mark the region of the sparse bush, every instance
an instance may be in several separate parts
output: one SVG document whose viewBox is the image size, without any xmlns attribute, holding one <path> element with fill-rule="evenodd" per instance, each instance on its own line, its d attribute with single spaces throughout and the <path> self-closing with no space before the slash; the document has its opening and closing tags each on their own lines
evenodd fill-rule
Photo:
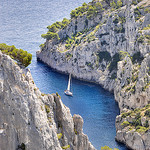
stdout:
<svg viewBox="0 0 150 150">
<path fill-rule="evenodd" d="M 50 40 L 54 39 L 59 40 L 60 39 L 58 33 L 54 33 L 49 31 L 45 34 L 42 34 L 41 37 L 45 39 Z"/>
<path fill-rule="evenodd" d="M 138 132 L 142 134 L 146 132 L 147 130 L 147 128 L 142 126 L 137 126 L 139 127 L 135 130 Z"/>
<path fill-rule="evenodd" d="M 128 121 L 124 121 L 121 125 L 121 126 L 126 127 L 130 125 Z"/>
<path fill-rule="evenodd" d="M 58 133 L 60 134 L 57 134 L 58 139 L 60 139 L 62 137 L 62 133 Z"/>
<path fill-rule="evenodd" d="M 70 145 L 65 145 L 67 146 L 63 146 L 62 149 L 66 149 L 70 148 Z"/>
<path fill-rule="evenodd" d="M 143 30 L 149 30 L 150 28 L 150 24 L 148 24 L 147 27 L 144 27 Z"/>
<path fill-rule="evenodd" d="M 50 111 L 50 107 L 47 105 L 45 105 L 45 109 L 48 114 Z"/>
</svg>

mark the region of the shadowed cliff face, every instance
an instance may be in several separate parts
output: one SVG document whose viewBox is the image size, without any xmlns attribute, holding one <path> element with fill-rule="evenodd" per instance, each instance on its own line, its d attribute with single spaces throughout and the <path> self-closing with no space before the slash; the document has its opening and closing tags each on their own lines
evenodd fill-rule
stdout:
<svg viewBox="0 0 150 150">
<path fill-rule="evenodd" d="M 148 95 L 149 83 L 149 70 L 145 70 L 145 75 L 148 79 L 148 80 L 142 79 L 144 76 L 138 76 L 139 69 L 142 74 L 144 65 L 140 65 L 145 62 L 144 57 L 148 57 L 147 55 L 150 51 L 149 39 L 150 33 L 149 25 L 150 23 L 149 16 L 150 18 L 149 9 L 150 4 L 148 0 L 144 0 L 139 2 L 128 1 L 124 0 L 120 6 L 119 8 L 116 2 L 116 6 L 110 5 L 106 1 L 101 2 L 101 5 L 97 2 L 88 3 L 88 7 L 92 6 L 96 8 L 100 5 L 101 7 L 97 10 L 96 15 L 94 12 L 89 18 L 89 11 L 83 13 L 83 15 L 77 17 L 73 17 L 68 25 L 63 29 L 61 29 L 57 32 L 60 38 L 59 40 L 46 40 L 46 42 L 37 53 L 37 58 L 47 64 L 51 67 L 59 71 L 66 73 L 71 73 L 75 77 L 79 79 L 97 83 L 101 85 L 106 89 L 115 93 L 115 97 L 116 101 L 118 101 L 120 109 L 127 108 L 131 108 L 142 107 L 149 102 L 147 95 L 146 97 L 144 92 Z M 124 87 L 120 87 L 120 82 L 125 82 L 121 84 L 128 85 L 125 80 L 132 81 L 132 75 L 136 76 L 130 84 L 132 90 L 127 90 L 123 89 Z M 139 91 L 138 80 L 145 80 L 140 90 L 146 86 L 146 91 L 140 92 Z M 127 61 L 129 63 L 122 66 L 117 65 Z M 133 97 L 138 97 L 138 104 L 135 104 L 137 100 L 133 100 Z M 133 74 L 134 68 L 137 69 Z M 123 72 L 127 72 L 125 76 Z M 122 67 L 125 68 L 121 71 Z M 122 72 L 121 76 L 118 75 Z M 147 63 L 147 69 L 149 66 Z"/>
<path fill-rule="evenodd" d="M 63 104 L 59 95 L 55 95 L 45 94 L 41 93 L 34 83 L 31 75 L 29 70 L 22 70 L 9 56 L 5 55 L 0 52 L 0 112 L 1 116 L 0 121 L 0 149 L 2 150 L 6 149 L 7 150 L 25 149 L 29 150 L 33 149 L 40 150 L 59 150 L 63 148 L 67 147 L 72 150 L 80 150 L 87 149 L 91 150 L 95 149 L 88 140 L 88 138 L 82 131 L 83 120 L 81 116 L 77 115 L 71 116 L 69 108 L 68 108 Z"/>
</svg>

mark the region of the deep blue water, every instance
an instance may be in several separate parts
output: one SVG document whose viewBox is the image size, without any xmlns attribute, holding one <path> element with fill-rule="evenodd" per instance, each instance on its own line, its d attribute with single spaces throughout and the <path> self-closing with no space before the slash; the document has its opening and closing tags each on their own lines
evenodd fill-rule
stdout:
<svg viewBox="0 0 150 150">
<path fill-rule="evenodd" d="M 39 49 L 39 45 L 45 41 L 41 38 L 41 34 L 46 33 L 47 31 L 46 27 L 56 21 L 61 21 L 64 17 L 69 18 L 70 11 L 75 8 L 79 6 L 84 2 L 88 2 L 91 0 L 26 0 L 0 0 L 0 43 L 5 43 L 9 45 L 14 45 L 18 48 L 21 48 L 33 54 L 33 59 L 32 63 L 29 67 L 31 71 L 32 75 L 37 86 L 42 92 L 47 93 L 53 93 L 57 92 L 61 95 L 63 103 L 70 108 L 72 114 L 79 114 L 83 117 L 84 121 L 84 125 L 83 130 L 88 136 L 93 145 L 98 149 L 102 146 L 107 145 L 112 148 L 118 148 L 121 150 L 126 150 L 125 146 L 118 144 L 115 140 L 115 117 L 119 114 L 119 110 L 117 105 L 115 102 L 113 95 L 103 89 L 99 86 L 94 84 L 89 83 L 80 81 L 73 79 L 72 84 L 74 96 L 72 97 L 68 97 L 64 95 L 63 91 L 67 88 L 68 76 L 58 73 L 54 71 L 46 65 L 40 62 L 37 62 L 35 52 Z"/>
</svg>

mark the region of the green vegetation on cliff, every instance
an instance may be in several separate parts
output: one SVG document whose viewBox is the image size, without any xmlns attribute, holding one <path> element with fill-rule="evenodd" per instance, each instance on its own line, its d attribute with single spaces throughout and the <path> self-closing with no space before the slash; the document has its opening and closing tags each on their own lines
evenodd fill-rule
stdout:
<svg viewBox="0 0 150 150">
<path fill-rule="evenodd" d="M 129 130 L 133 130 L 133 129 L 138 132 L 142 134 L 149 130 L 150 129 L 149 125 L 150 117 L 150 104 L 147 105 L 143 108 L 139 109 L 141 108 L 134 109 L 136 110 L 126 112 L 121 114 L 121 117 L 124 118 L 125 122 L 124 120 L 121 125 L 123 129 L 124 128 L 128 128 Z M 128 117 L 129 119 L 126 118 Z"/>
<path fill-rule="evenodd" d="M 64 29 L 70 22 L 68 19 L 65 18 L 61 21 L 63 22 L 58 22 L 58 21 L 55 23 L 54 23 L 51 25 L 46 28 L 48 28 L 48 32 L 46 34 L 42 34 L 41 37 L 48 40 L 53 40 L 51 39 L 59 40 L 60 39 L 58 33 L 57 33 L 60 29 Z"/>
<path fill-rule="evenodd" d="M 82 15 L 86 13 L 87 14 L 87 18 L 90 19 L 92 17 L 96 16 L 99 12 L 104 10 L 103 6 L 100 2 L 94 3 L 92 2 L 88 4 L 84 3 L 83 3 L 81 7 L 79 7 L 74 10 L 72 10 L 70 14 L 72 20 L 72 18 L 77 18 L 79 16 L 84 16 Z"/>
<path fill-rule="evenodd" d="M 113 149 L 108 146 L 103 146 L 105 147 L 101 147 L 101 150 L 113 150 Z M 114 148 L 114 150 L 119 150 L 120 149 Z"/>
<path fill-rule="evenodd" d="M 28 53 L 28 52 L 21 49 L 17 49 L 14 45 L 10 46 L 5 44 L 6 43 L 1 43 L 0 45 L 0 49 L 2 52 L 3 53 L 4 53 L 10 56 L 10 57 L 18 62 L 18 64 L 20 64 L 26 67 L 30 64 L 31 64 L 32 56 L 32 54 Z"/>
</svg>

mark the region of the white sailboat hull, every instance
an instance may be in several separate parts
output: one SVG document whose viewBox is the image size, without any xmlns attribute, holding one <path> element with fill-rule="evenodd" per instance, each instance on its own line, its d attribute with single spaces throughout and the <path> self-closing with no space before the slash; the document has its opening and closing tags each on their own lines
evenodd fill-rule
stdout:
<svg viewBox="0 0 150 150">
<path fill-rule="evenodd" d="M 72 92 L 70 92 L 70 83 L 71 79 L 71 75 L 70 73 L 69 78 L 67 90 L 64 91 L 65 94 L 69 96 L 73 96 Z"/>
<path fill-rule="evenodd" d="M 67 90 L 65 91 L 64 91 L 66 95 L 71 96 L 73 96 L 73 93 Z"/>
</svg>

